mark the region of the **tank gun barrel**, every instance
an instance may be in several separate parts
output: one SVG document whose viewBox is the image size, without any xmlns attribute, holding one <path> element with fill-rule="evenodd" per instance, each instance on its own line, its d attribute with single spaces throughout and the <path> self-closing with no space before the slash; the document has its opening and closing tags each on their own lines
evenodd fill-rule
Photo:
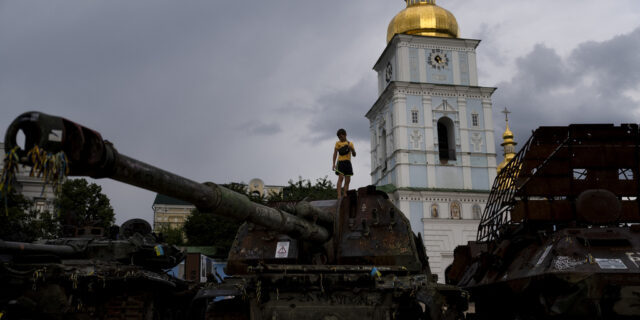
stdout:
<svg viewBox="0 0 640 320">
<path fill-rule="evenodd" d="M 299 239 L 322 243 L 329 239 L 329 231 L 307 220 L 283 211 L 252 202 L 245 196 L 213 183 L 199 183 L 118 153 L 111 143 L 102 139 L 101 135 L 95 131 L 63 118 L 38 112 L 27 112 L 15 119 L 7 130 L 5 138 L 5 150 L 10 151 L 17 145 L 17 134 L 22 131 L 25 137 L 24 149 L 20 148 L 16 151 L 21 163 L 30 165 L 27 158 L 27 151 L 36 146 L 53 153 L 64 151 L 68 159 L 69 176 L 89 176 L 95 178 L 109 178 L 145 189 L 170 196 L 193 204 L 202 212 L 212 213 L 254 223 Z"/>
<path fill-rule="evenodd" d="M 35 244 L 33 243 L 16 242 L 6 241 L 0 240 L 0 251 L 13 252 L 36 252 L 51 253 L 62 256 L 71 256 L 77 253 L 77 250 L 70 246 L 66 245 Z"/>
</svg>

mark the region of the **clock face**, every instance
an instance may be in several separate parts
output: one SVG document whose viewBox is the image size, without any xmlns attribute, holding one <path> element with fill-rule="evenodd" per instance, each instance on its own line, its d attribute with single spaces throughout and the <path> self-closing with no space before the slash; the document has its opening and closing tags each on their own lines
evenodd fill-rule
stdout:
<svg viewBox="0 0 640 320">
<path fill-rule="evenodd" d="M 429 56 L 428 61 L 429 65 L 433 68 L 438 70 L 443 69 L 448 66 L 449 58 L 445 52 L 443 52 L 439 49 L 433 49 Z"/>
<path fill-rule="evenodd" d="M 389 62 L 386 67 L 385 72 L 385 78 L 386 82 L 389 82 L 391 80 L 393 72 L 391 63 Z"/>
</svg>

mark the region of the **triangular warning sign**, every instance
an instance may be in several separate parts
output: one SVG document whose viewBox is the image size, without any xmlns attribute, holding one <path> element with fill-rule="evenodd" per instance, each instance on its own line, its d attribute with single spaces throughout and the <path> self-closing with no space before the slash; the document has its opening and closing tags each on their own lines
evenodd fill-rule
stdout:
<svg viewBox="0 0 640 320">
<path fill-rule="evenodd" d="M 276 246 L 275 258 L 288 258 L 288 254 L 289 248 L 290 243 L 287 241 L 281 241 L 283 242 L 278 242 Z"/>
</svg>

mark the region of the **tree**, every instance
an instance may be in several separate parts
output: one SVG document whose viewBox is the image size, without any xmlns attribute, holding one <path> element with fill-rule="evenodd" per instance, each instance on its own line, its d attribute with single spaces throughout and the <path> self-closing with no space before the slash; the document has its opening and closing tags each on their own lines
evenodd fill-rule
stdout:
<svg viewBox="0 0 640 320">
<path fill-rule="evenodd" d="M 187 239 L 187 244 L 191 246 L 215 246 L 220 255 L 226 255 L 228 252 L 235 238 L 235 235 L 239 227 L 243 222 L 206 213 L 202 213 L 196 208 L 186 220 L 183 229 Z M 255 196 L 250 196 L 245 185 L 237 183 L 229 183 L 222 186 L 246 196 L 252 201 L 262 203 L 265 199 Z"/>
<path fill-rule="evenodd" d="M 220 254 L 224 255 L 228 252 L 235 238 L 235 235 L 239 227 L 243 222 L 233 220 L 229 218 L 222 217 L 211 214 L 203 213 L 195 209 L 187 219 L 183 228 L 188 240 L 188 245 L 195 246 L 215 246 Z"/>
<path fill-rule="evenodd" d="M 183 228 L 172 228 L 169 226 L 162 226 L 157 232 L 161 233 L 163 237 L 163 241 L 167 243 L 172 245 L 181 246 L 185 244 Z"/>
<path fill-rule="evenodd" d="M 289 180 L 289 185 L 283 189 L 282 193 L 275 194 L 268 197 L 268 202 L 296 201 L 300 201 L 306 198 L 308 201 L 321 200 L 329 200 L 337 198 L 337 191 L 330 179 L 326 176 L 325 177 L 316 179 L 315 184 L 314 184 L 308 179 L 303 179 L 302 177 L 298 177 L 298 181 Z"/>
<path fill-rule="evenodd" d="M 224 217 L 220 217 L 212 214 L 202 213 L 197 210 L 193 210 L 190 216 L 186 219 L 183 229 L 187 239 L 187 244 L 193 246 L 215 246 L 221 255 L 228 253 L 239 227 L 243 222 Z M 299 201 L 306 198 L 308 201 L 317 200 L 336 199 L 337 192 L 331 181 L 326 176 L 316 180 L 314 185 L 310 180 L 299 177 L 298 182 L 289 181 L 289 185 L 279 194 L 271 194 L 266 198 L 262 196 L 253 195 L 249 195 L 246 185 L 237 183 L 222 185 L 225 187 L 248 197 L 251 201 L 262 204 L 287 201 Z"/>
<path fill-rule="evenodd" d="M 43 238 L 51 238 L 57 236 L 59 228 L 56 215 L 52 214 L 47 211 L 43 212 L 37 212 L 33 207 L 33 202 L 12 191 L 2 196 L 2 213 L 0 213 L 0 239 L 11 241 L 18 241 L 29 242 Z"/>
<path fill-rule="evenodd" d="M 102 193 L 102 188 L 98 185 L 94 183 L 89 184 L 84 178 L 78 179 L 69 179 L 62 184 L 60 190 L 56 195 L 55 204 L 59 219 L 63 225 L 80 226 L 90 225 L 104 228 L 104 230 L 108 230 L 112 226 L 115 221 L 115 215 L 108 197 Z"/>
</svg>

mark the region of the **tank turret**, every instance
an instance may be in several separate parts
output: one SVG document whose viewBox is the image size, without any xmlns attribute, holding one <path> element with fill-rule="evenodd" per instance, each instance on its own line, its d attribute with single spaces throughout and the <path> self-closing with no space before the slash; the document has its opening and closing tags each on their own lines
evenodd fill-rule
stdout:
<svg viewBox="0 0 640 320">
<path fill-rule="evenodd" d="M 245 196 L 210 182 L 198 183 L 123 155 L 94 131 L 65 119 L 30 111 L 18 117 L 8 129 L 5 141 L 6 150 L 15 150 L 17 133 L 21 131 L 25 134 L 25 145 L 15 151 L 22 163 L 28 163 L 26 152 L 36 146 L 51 152 L 65 152 L 70 176 L 86 175 L 96 178 L 110 178 L 192 203 L 202 212 L 233 218 L 245 222 L 239 229 L 229 253 L 227 271 L 232 277 L 219 284 L 211 284 L 201 290 L 191 303 L 188 318 L 214 318 L 235 317 L 241 319 L 298 319 L 312 316 L 318 319 L 366 318 L 371 319 L 459 319 L 467 308 L 466 293 L 452 286 L 439 284 L 431 273 L 421 236 L 413 234 L 408 219 L 388 198 L 386 194 L 371 186 L 349 191 L 347 196 L 340 199 L 297 203 L 279 208 L 253 203 Z"/>
</svg>

